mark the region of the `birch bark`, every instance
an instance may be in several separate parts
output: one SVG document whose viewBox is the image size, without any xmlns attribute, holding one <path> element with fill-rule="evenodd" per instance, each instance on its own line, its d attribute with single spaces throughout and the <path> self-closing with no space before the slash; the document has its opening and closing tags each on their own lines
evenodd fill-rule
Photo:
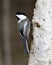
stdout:
<svg viewBox="0 0 52 65">
<path fill-rule="evenodd" d="M 36 5 L 36 9 L 34 9 L 34 15 L 32 20 L 33 26 L 33 39 L 34 37 L 32 44 L 31 43 L 31 48 L 30 52 L 28 65 L 52 65 L 52 0 L 37 0 Z"/>
</svg>

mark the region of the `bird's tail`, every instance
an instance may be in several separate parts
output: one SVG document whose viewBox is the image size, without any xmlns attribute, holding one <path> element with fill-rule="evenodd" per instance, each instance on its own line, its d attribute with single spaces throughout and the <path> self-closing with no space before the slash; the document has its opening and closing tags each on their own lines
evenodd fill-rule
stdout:
<svg viewBox="0 0 52 65">
<path fill-rule="evenodd" d="M 29 49 L 27 39 L 26 41 L 26 46 L 28 55 L 29 53 Z"/>
<path fill-rule="evenodd" d="M 24 45 L 24 50 L 25 54 L 29 54 L 29 52 L 28 43 L 26 39 L 23 39 Z"/>
</svg>

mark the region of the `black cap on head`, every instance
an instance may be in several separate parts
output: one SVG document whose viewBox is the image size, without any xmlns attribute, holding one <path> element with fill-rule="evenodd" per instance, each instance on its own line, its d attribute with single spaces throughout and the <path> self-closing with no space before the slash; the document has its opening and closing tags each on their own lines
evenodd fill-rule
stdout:
<svg viewBox="0 0 52 65">
<path fill-rule="evenodd" d="M 23 12 L 16 12 L 16 16 L 18 14 L 19 15 L 23 15 L 28 16 Z"/>
</svg>

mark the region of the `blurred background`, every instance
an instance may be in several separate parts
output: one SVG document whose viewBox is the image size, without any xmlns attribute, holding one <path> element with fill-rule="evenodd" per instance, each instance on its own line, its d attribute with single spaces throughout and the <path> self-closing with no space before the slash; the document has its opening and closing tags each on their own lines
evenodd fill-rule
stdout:
<svg viewBox="0 0 52 65">
<path fill-rule="evenodd" d="M 21 11 L 27 14 L 31 22 L 33 14 L 33 12 L 35 5 L 36 0 L 0 0 L 0 65 L 27 65 L 28 61 L 28 57 L 30 56 L 24 54 L 24 51 L 23 42 L 19 34 L 17 26 L 17 19 L 15 15 L 17 11 L 18 12 Z M 29 47 L 31 44 L 31 37 L 29 40 Z"/>
</svg>

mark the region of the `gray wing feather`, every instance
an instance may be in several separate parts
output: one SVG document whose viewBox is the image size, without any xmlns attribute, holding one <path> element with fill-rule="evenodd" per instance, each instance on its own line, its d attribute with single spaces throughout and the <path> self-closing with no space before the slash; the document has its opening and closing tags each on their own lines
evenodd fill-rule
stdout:
<svg viewBox="0 0 52 65">
<path fill-rule="evenodd" d="M 24 31 L 23 32 L 26 37 L 27 35 L 27 39 L 29 37 L 30 29 L 30 23 L 26 22 L 26 24 L 24 26 Z"/>
</svg>

